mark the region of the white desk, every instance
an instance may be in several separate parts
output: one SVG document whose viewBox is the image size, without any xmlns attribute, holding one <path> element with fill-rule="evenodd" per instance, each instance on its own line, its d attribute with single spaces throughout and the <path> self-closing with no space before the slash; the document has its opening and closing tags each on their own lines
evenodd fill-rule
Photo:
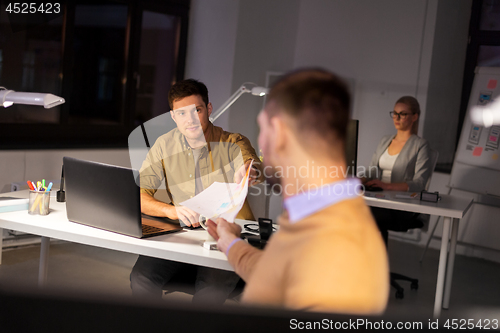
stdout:
<svg viewBox="0 0 500 333">
<path fill-rule="evenodd" d="M 143 239 L 139 239 L 71 222 L 67 219 L 65 203 L 58 203 L 55 198 L 51 198 L 50 207 L 50 214 L 46 216 L 33 216 L 28 214 L 26 210 L 13 212 L 0 213 L 0 231 L 5 228 L 42 236 L 39 276 L 39 284 L 44 284 L 47 276 L 48 255 L 50 238 L 52 238 L 115 250 L 204 266 L 227 270 L 233 270 L 225 255 L 219 251 L 205 249 L 202 245 L 207 237 L 207 233 L 204 229 L 189 230 Z M 28 190 L 3 194 L 0 196 L 28 197 Z M 237 223 L 243 224 L 250 222 L 243 220 L 236 220 Z M 0 239 L 0 256 L 1 254 L 1 237 Z"/>
<path fill-rule="evenodd" d="M 0 213 L 0 228 L 12 229 L 42 236 L 39 277 L 39 283 L 43 285 L 47 276 L 48 255 L 50 238 L 54 238 L 83 244 L 160 258 L 227 270 L 233 270 L 224 254 L 218 251 L 212 251 L 205 249 L 202 245 L 207 235 L 204 230 L 189 230 L 155 237 L 147 239 L 139 239 L 102 230 L 68 221 L 66 215 L 66 205 L 51 199 L 49 216 L 33 216 L 24 211 Z M 442 200 L 437 203 L 421 202 L 417 199 L 398 199 L 393 197 L 396 192 L 378 192 L 372 194 L 378 196 L 385 195 L 385 198 L 365 197 L 366 202 L 370 206 L 443 216 L 444 222 L 437 281 L 434 311 L 434 316 L 439 318 L 441 307 L 448 308 L 449 303 L 459 219 L 464 216 L 472 204 L 472 200 L 442 194 Z M 21 191 L 2 194 L 2 196 L 27 197 L 29 191 Z M 450 253 L 447 257 L 447 247 L 450 236 L 450 223 L 452 225 Z M 244 224 L 245 220 L 236 220 L 240 224 Z"/>
<path fill-rule="evenodd" d="M 434 309 L 434 318 L 440 317 L 441 308 L 448 309 L 450 297 L 456 246 L 457 241 L 459 220 L 467 213 L 472 204 L 472 199 L 461 198 L 448 195 L 441 195 L 441 199 L 438 203 L 425 202 L 421 201 L 417 198 L 411 199 L 405 199 L 395 198 L 395 195 L 402 192 L 370 192 L 365 197 L 365 201 L 369 206 L 383 208 L 426 214 L 442 216 L 444 221 L 438 270 L 436 291 Z M 450 249 L 448 255 L 448 241 L 450 237 L 450 224 L 452 227 Z"/>
</svg>

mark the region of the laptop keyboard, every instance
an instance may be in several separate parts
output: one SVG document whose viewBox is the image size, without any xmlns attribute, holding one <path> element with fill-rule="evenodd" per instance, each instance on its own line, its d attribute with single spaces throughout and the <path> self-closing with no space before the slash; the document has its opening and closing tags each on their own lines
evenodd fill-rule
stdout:
<svg viewBox="0 0 500 333">
<path fill-rule="evenodd" d="M 143 223 L 142 228 L 143 235 L 144 234 L 148 234 L 162 231 L 163 229 L 156 227 L 148 225 L 144 225 Z"/>
</svg>

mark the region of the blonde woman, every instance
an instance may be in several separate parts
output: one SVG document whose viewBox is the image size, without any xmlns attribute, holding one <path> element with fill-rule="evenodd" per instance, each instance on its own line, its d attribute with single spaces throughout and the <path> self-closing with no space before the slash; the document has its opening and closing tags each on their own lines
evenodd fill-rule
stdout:
<svg viewBox="0 0 500 333">
<path fill-rule="evenodd" d="M 403 96 L 395 103 L 394 110 L 390 112 L 396 130 L 396 134 L 386 136 L 382 138 L 373 156 L 369 169 L 373 178 L 364 181 L 364 186 L 380 188 L 386 191 L 402 191 L 419 192 L 425 189 L 428 180 L 432 172 L 432 168 L 430 156 L 431 152 L 428 142 L 417 135 L 420 112 L 419 102 L 412 96 Z M 403 221 L 414 220 L 418 214 L 384 209 L 371 209 L 386 242 L 387 242 L 387 230 L 407 230 L 408 225 Z M 421 227 L 421 222 L 417 219 L 415 227 Z"/>
<path fill-rule="evenodd" d="M 374 154 L 369 169 L 375 177 L 364 184 L 367 186 L 372 186 L 382 188 L 383 190 L 419 192 L 424 189 L 431 173 L 430 148 L 428 142 L 424 139 L 417 136 L 420 109 L 418 101 L 414 97 L 408 96 L 402 96 L 396 103 L 393 111 L 389 112 L 396 130 L 396 134 L 390 135 L 383 137 Z M 373 173 L 376 167 L 377 172 Z"/>
</svg>

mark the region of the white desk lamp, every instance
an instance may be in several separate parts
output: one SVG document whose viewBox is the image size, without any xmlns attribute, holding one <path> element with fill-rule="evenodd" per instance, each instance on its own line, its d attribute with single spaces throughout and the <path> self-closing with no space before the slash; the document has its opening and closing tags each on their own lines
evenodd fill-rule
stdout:
<svg viewBox="0 0 500 333">
<path fill-rule="evenodd" d="M 264 96 L 268 93 L 268 89 L 263 87 L 255 86 L 251 89 L 244 86 L 247 84 L 254 84 L 252 83 L 244 83 L 225 103 L 221 105 L 221 107 L 214 112 L 209 118 L 211 122 L 215 121 L 218 117 L 224 113 L 233 103 L 245 93 L 250 93 L 255 96 Z"/>
<path fill-rule="evenodd" d="M 12 90 L 8 90 L 4 87 L 0 87 L 0 101 L 5 108 L 16 104 L 35 105 L 44 106 L 44 108 L 51 108 L 61 104 L 65 103 L 65 99 L 60 97 L 52 94 L 41 93 L 21 92 L 16 92 Z"/>
</svg>

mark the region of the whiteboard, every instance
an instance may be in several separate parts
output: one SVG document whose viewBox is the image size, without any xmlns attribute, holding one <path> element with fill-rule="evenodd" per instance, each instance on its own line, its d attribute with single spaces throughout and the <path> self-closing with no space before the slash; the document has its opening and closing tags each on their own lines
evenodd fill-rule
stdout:
<svg viewBox="0 0 500 333">
<path fill-rule="evenodd" d="M 500 152 L 499 148 L 500 140 L 500 126 L 493 126 L 489 128 L 473 124 L 470 119 L 470 111 L 473 106 L 480 105 L 487 105 L 500 96 L 500 67 L 477 67 L 475 71 L 475 76 L 458 146 L 456 153 L 450 180 L 450 187 L 481 194 L 488 194 L 500 196 Z"/>
</svg>

